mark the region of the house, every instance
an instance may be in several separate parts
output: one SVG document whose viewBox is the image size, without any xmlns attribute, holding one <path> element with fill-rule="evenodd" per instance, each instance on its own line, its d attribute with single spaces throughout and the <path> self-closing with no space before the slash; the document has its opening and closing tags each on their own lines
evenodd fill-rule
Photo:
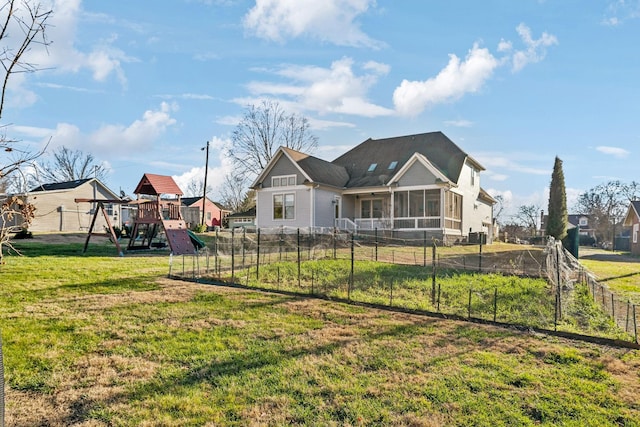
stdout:
<svg viewBox="0 0 640 427">
<path fill-rule="evenodd" d="M 23 196 L 26 200 L 34 205 L 36 209 L 34 219 L 28 230 L 35 232 L 86 232 L 89 228 L 97 206 L 97 202 L 75 202 L 75 199 L 108 200 L 119 201 L 120 197 L 95 177 L 65 182 L 42 184 Z M 121 207 L 119 203 L 104 203 L 105 210 L 111 223 L 115 225 L 120 224 L 121 212 Z M 103 215 L 98 215 L 93 229 L 99 232 L 107 225 Z"/>
<path fill-rule="evenodd" d="M 420 238 L 425 235 L 447 244 L 466 241 L 471 233 L 485 233 L 491 240 L 494 199 L 480 187 L 480 173 L 485 168 L 440 132 L 427 133 L 382 139 L 369 139 L 330 162 L 281 146 L 252 185 L 256 193 L 256 226 L 265 229 L 281 227 L 327 227 L 363 233 L 379 231 L 393 235 Z"/>
<path fill-rule="evenodd" d="M 203 197 L 183 197 L 181 200 L 183 205 L 189 208 L 195 208 L 183 211 L 183 216 L 189 227 L 191 228 L 195 225 L 202 223 L 202 219 Z M 207 197 L 204 205 L 205 219 L 204 223 L 210 227 L 221 226 L 223 219 L 232 212 L 225 208 L 220 204 L 211 200 Z"/>
<path fill-rule="evenodd" d="M 227 216 L 228 226 L 229 229 L 233 229 L 238 227 L 247 228 L 255 228 L 256 210 L 255 206 L 247 211 L 234 213 Z"/>
<path fill-rule="evenodd" d="M 639 236 L 640 230 L 640 201 L 631 201 L 624 220 L 623 225 L 631 228 L 630 247 L 629 249 L 632 254 L 636 255 L 640 255 L 640 240 Z"/>
<path fill-rule="evenodd" d="M 592 222 L 590 216 L 585 214 L 568 214 L 567 216 L 568 224 L 572 226 L 577 228 L 579 236 L 585 236 L 592 239 L 595 243 L 596 237 L 596 230 L 592 226 Z M 546 226 L 548 219 L 548 215 L 544 215 L 544 211 L 541 211 L 541 221 L 540 226 L 541 234 L 544 235 L 546 231 Z"/>
</svg>

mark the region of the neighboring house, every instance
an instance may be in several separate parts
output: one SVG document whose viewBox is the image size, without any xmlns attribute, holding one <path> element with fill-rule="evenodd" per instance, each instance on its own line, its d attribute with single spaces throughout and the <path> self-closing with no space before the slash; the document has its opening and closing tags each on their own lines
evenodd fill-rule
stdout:
<svg viewBox="0 0 640 427">
<path fill-rule="evenodd" d="M 440 132 L 419 134 L 375 140 L 369 139 L 330 162 L 281 146 L 252 185 L 256 192 L 256 226 L 261 228 L 288 227 L 331 227 L 362 233 L 377 230 L 399 236 L 421 238 L 425 235 L 448 244 L 466 240 L 470 233 L 486 233 L 490 241 L 493 235 L 493 198 L 480 187 L 480 173 L 485 168 Z"/>
<path fill-rule="evenodd" d="M 29 230 L 33 232 L 86 232 L 91 224 L 97 204 L 90 202 L 82 202 L 76 203 L 74 199 L 111 200 L 117 201 L 121 198 L 96 178 L 89 178 L 79 180 L 57 183 L 42 184 L 23 196 L 36 207 L 35 216 Z M 121 216 L 121 205 L 117 203 L 104 203 L 105 210 L 112 225 L 119 225 Z M 94 227 L 94 232 L 102 232 L 106 226 L 104 215 L 97 215 Z"/>
<path fill-rule="evenodd" d="M 182 215 L 190 228 L 201 223 L 202 219 L 203 197 L 183 197 L 181 200 L 183 205 L 194 209 L 186 210 Z M 207 197 L 204 205 L 205 217 L 205 224 L 209 227 L 221 226 L 223 219 L 232 212 L 226 209 L 220 204 L 211 200 Z"/>
<path fill-rule="evenodd" d="M 626 215 L 624 220 L 623 225 L 631 228 L 630 245 L 629 249 L 632 254 L 636 255 L 640 255 L 640 201 L 631 201 Z"/>
<path fill-rule="evenodd" d="M 568 214 L 568 223 L 573 226 L 578 228 L 578 234 L 583 236 L 587 236 L 591 238 L 596 239 L 596 230 L 592 227 L 590 223 L 590 219 L 589 215 L 581 214 Z M 541 213 L 541 235 L 544 235 L 546 232 L 546 224 L 548 220 L 548 215 L 545 215 L 543 211 Z"/>
<path fill-rule="evenodd" d="M 228 228 L 233 229 L 238 227 L 247 228 L 255 228 L 256 211 L 255 207 L 245 211 L 231 214 L 226 217 L 228 222 Z"/>
</svg>

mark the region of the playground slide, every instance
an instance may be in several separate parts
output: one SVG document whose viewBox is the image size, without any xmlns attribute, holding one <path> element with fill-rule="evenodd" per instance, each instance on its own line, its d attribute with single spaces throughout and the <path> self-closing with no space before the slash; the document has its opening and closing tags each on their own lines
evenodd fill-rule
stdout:
<svg viewBox="0 0 640 427">
<path fill-rule="evenodd" d="M 205 247 L 206 245 L 204 241 L 200 239 L 197 235 L 190 230 L 186 230 L 192 243 L 196 250 L 199 250 Z"/>
</svg>

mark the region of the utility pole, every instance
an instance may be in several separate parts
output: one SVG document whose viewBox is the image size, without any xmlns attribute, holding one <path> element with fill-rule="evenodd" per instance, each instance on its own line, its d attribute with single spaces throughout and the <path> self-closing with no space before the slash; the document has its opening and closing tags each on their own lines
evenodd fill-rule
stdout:
<svg viewBox="0 0 640 427">
<path fill-rule="evenodd" d="M 202 216 L 201 225 L 205 225 L 205 213 L 206 203 L 207 181 L 208 169 L 209 147 L 209 141 L 207 141 L 206 147 L 202 147 L 201 150 L 206 150 L 205 171 L 203 191 L 203 197 Z"/>
</svg>

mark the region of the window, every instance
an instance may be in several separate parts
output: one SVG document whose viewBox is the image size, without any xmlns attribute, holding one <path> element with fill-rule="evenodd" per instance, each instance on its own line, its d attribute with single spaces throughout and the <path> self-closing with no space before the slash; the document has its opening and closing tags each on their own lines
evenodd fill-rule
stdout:
<svg viewBox="0 0 640 427">
<path fill-rule="evenodd" d="M 409 191 L 409 217 L 424 217 L 424 190 L 419 190 L 417 191 Z"/>
<path fill-rule="evenodd" d="M 389 164 L 388 169 L 391 170 L 395 169 L 398 163 L 397 161 L 393 161 Z"/>
<path fill-rule="evenodd" d="M 476 170 L 473 168 L 471 168 L 471 186 L 475 186 Z"/>
<path fill-rule="evenodd" d="M 586 227 L 588 224 L 588 219 L 585 217 L 581 217 L 579 220 L 579 226 L 584 227 Z"/>
<path fill-rule="evenodd" d="M 368 200 L 361 200 L 361 218 L 382 218 L 382 199 L 370 199 Z"/>
<path fill-rule="evenodd" d="M 640 224 L 637 223 L 633 225 L 633 243 L 638 243 L 638 234 L 640 226 Z"/>
<path fill-rule="evenodd" d="M 295 195 L 292 193 L 288 194 L 275 194 L 273 197 L 273 219 L 294 219 L 295 215 Z"/>
<path fill-rule="evenodd" d="M 272 177 L 272 187 L 276 187 L 295 186 L 297 177 L 296 175 L 287 175 L 283 176 L 276 176 Z"/>
<path fill-rule="evenodd" d="M 376 169 L 377 165 L 377 163 L 373 163 L 369 166 L 368 171 L 368 172 L 372 172 Z"/>
<path fill-rule="evenodd" d="M 447 190 L 445 194 L 445 228 L 457 229 L 462 230 L 462 196 Z"/>
</svg>

